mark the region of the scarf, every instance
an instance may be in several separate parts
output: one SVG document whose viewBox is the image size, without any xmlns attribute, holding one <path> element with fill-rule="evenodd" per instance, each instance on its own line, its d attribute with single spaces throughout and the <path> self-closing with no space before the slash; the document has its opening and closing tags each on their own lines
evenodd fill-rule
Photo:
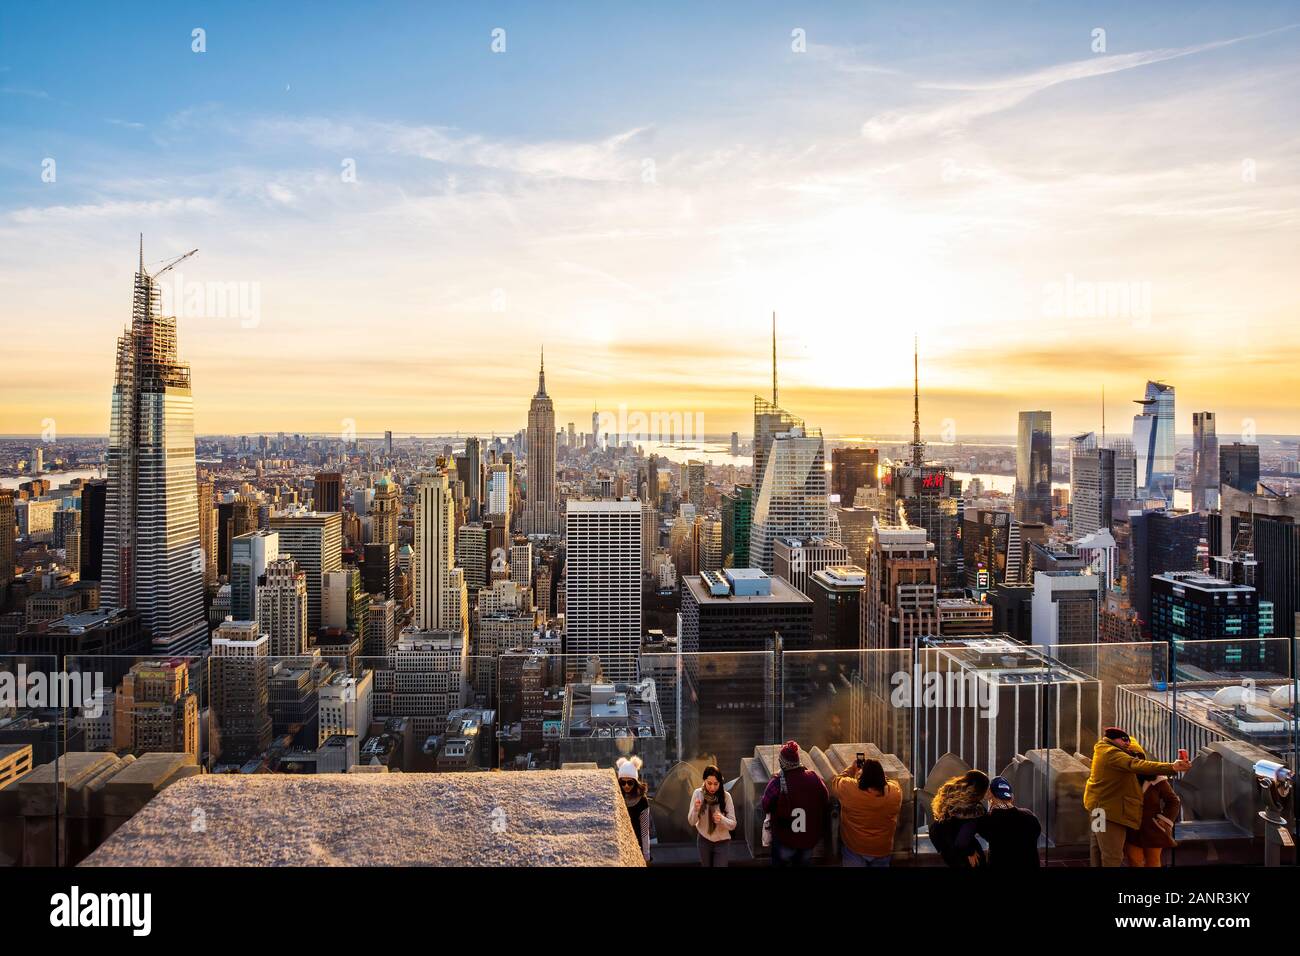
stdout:
<svg viewBox="0 0 1300 956">
<path fill-rule="evenodd" d="M 787 772 L 802 767 L 801 761 L 797 759 L 793 760 L 788 760 L 782 756 L 778 756 L 778 760 L 780 769 L 780 790 L 782 794 L 788 794 L 788 789 L 786 779 Z"/>
<path fill-rule="evenodd" d="M 703 805 L 702 812 L 707 816 L 708 824 L 708 831 L 711 835 L 715 830 L 716 826 L 712 813 L 714 809 L 721 809 L 721 800 L 720 799 L 722 791 L 720 787 L 719 792 L 711 794 L 706 790 L 702 790 L 702 795 Z"/>
</svg>

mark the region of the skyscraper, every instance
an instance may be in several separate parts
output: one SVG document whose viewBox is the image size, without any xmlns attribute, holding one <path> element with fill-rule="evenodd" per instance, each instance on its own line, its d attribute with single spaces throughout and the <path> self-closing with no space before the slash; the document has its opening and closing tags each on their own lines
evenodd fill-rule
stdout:
<svg viewBox="0 0 1300 956">
<path fill-rule="evenodd" d="M 1052 524 L 1052 436 L 1050 411 L 1020 411 L 1019 416 L 1017 446 L 1017 476 L 1015 492 L 1016 518 L 1021 521 Z"/>
<path fill-rule="evenodd" d="M 341 473 L 336 472 L 321 472 L 316 475 L 314 481 L 313 499 L 314 509 L 318 512 L 338 512 L 342 510 L 343 481 Z"/>
<path fill-rule="evenodd" d="M 293 558 L 305 574 L 308 599 L 308 636 L 314 638 L 321 626 L 322 614 L 322 575 L 342 568 L 342 516 L 338 513 L 320 513 L 298 510 L 275 515 L 270 518 L 270 529 L 279 532 L 279 555 Z"/>
<path fill-rule="evenodd" d="M 82 581 L 100 581 L 102 577 L 106 504 L 107 480 L 100 479 L 85 482 L 82 491 L 81 552 L 80 575 Z M 215 556 L 209 556 L 207 561 L 215 561 Z M 215 566 L 212 578 L 215 584 Z"/>
<path fill-rule="evenodd" d="M 1191 491 L 1193 510 L 1206 511 L 1218 505 L 1219 452 L 1214 412 L 1193 412 L 1193 462 Z"/>
<path fill-rule="evenodd" d="M 751 566 L 750 557 L 750 535 L 753 500 L 753 488 L 749 485 L 736 485 L 731 493 L 722 496 L 723 542 L 723 555 L 724 567 L 742 568 Z"/>
<path fill-rule="evenodd" d="M 259 579 L 264 574 L 269 563 L 279 558 L 279 535 L 275 530 L 262 530 L 240 535 L 232 540 L 231 551 L 231 616 L 238 621 L 257 621 L 257 588 Z"/>
<path fill-rule="evenodd" d="M 841 507 L 853 507 L 858 487 L 878 488 L 878 477 L 879 449 L 860 447 L 837 447 L 832 450 L 832 493 L 839 495 Z"/>
<path fill-rule="evenodd" d="M 530 404 L 527 431 L 528 458 L 527 463 L 527 499 L 525 513 L 524 530 L 531 534 L 556 534 L 559 523 L 556 490 L 555 433 L 554 404 L 545 390 L 544 360 L 539 368 L 539 387 Z"/>
<path fill-rule="evenodd" d="M 178 360 L 176 318 L 160 315 L 160 291 L 154 280 L 181 260 L 177 259 L 153 276 L 145 271 L 141 244 L 140 265 L 135 277 L 131 325 L 118 340 L 107 458 L 108 478 L 101 601 L 106 606 L 136 610 L 153 636 L 155 650 L 176 656 L 201 651 L 207 641 L 194 443 L 193 410 L 189 366 Z"/>
<path fill-rule="evenodd" d="M 373 543 L 392 544 L 395 548 L 400 545 L 398 537 L 398 521 L 401 510 L 401 496 L 397 486 L 388 476 L 382 476 L 376 484 L 371 509 L 371 539 Z"/>
<path fill-rule="evenodd" d="M 1174 386 L 1148 380 L 1144 399 L 1134 401 L 1144 409 L 1133 419 L 1133 441 L 1137 462 L 1137 483 L 1140 493 L 1153 498 L 1163 498 L 1172 508 L 1174 487 L 1174 461 L 1175 393 Z"/>
<path fill-rule="evenodd" d="M 16 528 L 16 520 L 13 489 L 0 488 L 0 610 L 4 607 L 8 589 L 12 580 L 15 564 L 14 552 Z"/>
<path fill-rule="evenodd" d="M 642 591 L 641 586 L 641 504 L 635 500 L 570 500 L 566 506 L 566 626 L 565 647 L 570 673 L 581 673 L 589 656 L 599 656 L 608 681 L 634 680 L 637 675 L 637 661 L 641 640 Z"/>
<path fill-rule="evenodd" d="M 823 537 L 829 532 L 829 502 L 823 439 L 820 430 L 808 430 L 800 423 L 790 427 L 789 431 L 771 433 L 768 438 L 761 481 L 755 493 L 752 519 L 750 565 L 771 574 L 773 570 L 773 546 L 778 537 Z M 766 427 L 774 427 L 778 419 L 770 416 L 765 419 Z"/>
<path fill-rule="evenodd" d="M 1219 485 L 1225 485 L 1248 494 L 1255 494 L 1260 477 L 1259 445 L 1234 442 L 1222 446 L 1219 450 L 1219 460 L 1218 477 Z"/>
<path fill-rule="evenodd" d="M 468 618 L 467 593 L 464 572 L 455 568 L 454 504 L 449 481 L 445 473 L 422 479 L 417 489 L 413 562 L 414 569 L 415 627 L 420 631 L 454 631 L 461 634 L 468 640 Z"/>
<path fill-rule="evenodd" d="M 258 611 L 257 618 L 259 627 L 269 640 L 269 652 L 274 658 L 306 654 L 308 645 L 308 594 L 305 574 L 291 557 L 284 557 L 268 562 L 257 590 Z"/>
</svg>

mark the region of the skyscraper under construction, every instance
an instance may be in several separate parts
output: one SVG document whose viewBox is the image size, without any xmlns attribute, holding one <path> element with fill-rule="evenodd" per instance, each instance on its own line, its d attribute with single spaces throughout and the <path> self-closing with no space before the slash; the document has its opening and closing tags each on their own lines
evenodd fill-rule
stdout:
<svg viewBox="0 0 1300 956">
<path fill-rule="evenodd" d="M 203 598 L 203 553 L 200 542 L 192 397 L 189 366 L 177 360 L 176 318 L 161 316 L 157 278 L 181 260 L 177 259 L 153 275 L 146 272 L 141 250 L 139 269 L 135 276 L 131 325 L 118 340 L 110 425 L 102 584 L 103 605 L 134 609 L 152 634 L 155 652 L 175 655 L 198 653 L 206 648 L 208 637 Z"/>
</svg>

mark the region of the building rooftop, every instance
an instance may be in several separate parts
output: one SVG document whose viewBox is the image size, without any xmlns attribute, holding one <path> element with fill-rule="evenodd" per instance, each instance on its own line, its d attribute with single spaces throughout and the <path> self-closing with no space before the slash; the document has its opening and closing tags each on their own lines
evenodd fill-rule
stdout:
<svg viewBox="0 0 1300 956">
<path fill-rule="evenodd" d="M 184 779 L 163 790 L 118 830 L 81 865 L 91 866 L 642 866 L 641 854 L 611 770 L 420 774 L 204 775 Z M 191 826 L 198 810 L 203 811 L 204 828 Z"/>
</svg>

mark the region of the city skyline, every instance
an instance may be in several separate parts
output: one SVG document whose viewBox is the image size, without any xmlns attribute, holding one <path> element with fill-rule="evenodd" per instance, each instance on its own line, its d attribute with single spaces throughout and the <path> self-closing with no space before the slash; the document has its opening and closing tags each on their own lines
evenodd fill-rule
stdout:
<svg viewBox="0 0 1300 956">
<path fill-rule="evenodd" d="M 493 15 L 410 10 L 409 39 L 394 41 L 381 24 L 357 23 L 343 46 L 330 29 L 343 7 L 322 6 L 310 19 L 264 10 L 202 12 L 205 50 L 193 51 L 194 15 L 167 11 L 126 31 L 108 11 L 86 10 L 53 39 L 23 28 L 39 12 L 4 10 L 5 35 L 31 34 L 34 42 L 2 51 L 0 274 L 17 336 L 0 406 L 0 434 L 39 434 L 51 418 L 61 434 L 106 434 L 112 370 L 102 359 L 120 330 L 128 250 L 143 230 L 150 258 L 201 249 L 171 275 L 178 298 L 230 287 L 226 308 L 177 317 L 193 374 L 198 434 L 337 431 L 482 432 L 526 421 L 519 400 L 546 344 L 559 427 L 597 407 L 701 412 L 709 434 L 745 429 L 752 393 L 767 391 L 770 313 L 776 311 L 783 403 L 831 435 L 902 433 L 911 417 L 907 353 L 920 335 L 924 433 L 1011 434 L 1023 407 L 1050 408 L 1058 435 L 1100 429 L 1102 388 L 1117 426 L 1149 378 L 1177 385 L 1183 436 L 1195 409 L 1215 409 L 1225 435 L 1246 419 L 1258 434 L 1300 433 L 1300 417 L 1288 389 L 1299 354 L 1290 258 L 1299 185 L 1289 119 L 1300 85 L 1294 12 L 1284 5 L 1238 10 L 1159 4 L 1138 12 L 1114 5 L 1023 20 L 1011 12 L 950 12 L 920 28 L 918 14 L 758 9 L 743 24 L 696 10 L 686 32 L 634 10 L 567 19 L 563 28 L 522 7 Z M 285 28 L 301 39 L 301 50 L 273 56 L 267 38 Z M 57 330 L 60 349 L 56 376 L 39 330 Z M 330 56 L 370 63 L 368 71 L 321 69 Z M 170 83 L 156 89 L 148 63 L 162 66 Z"/>
</svg>

